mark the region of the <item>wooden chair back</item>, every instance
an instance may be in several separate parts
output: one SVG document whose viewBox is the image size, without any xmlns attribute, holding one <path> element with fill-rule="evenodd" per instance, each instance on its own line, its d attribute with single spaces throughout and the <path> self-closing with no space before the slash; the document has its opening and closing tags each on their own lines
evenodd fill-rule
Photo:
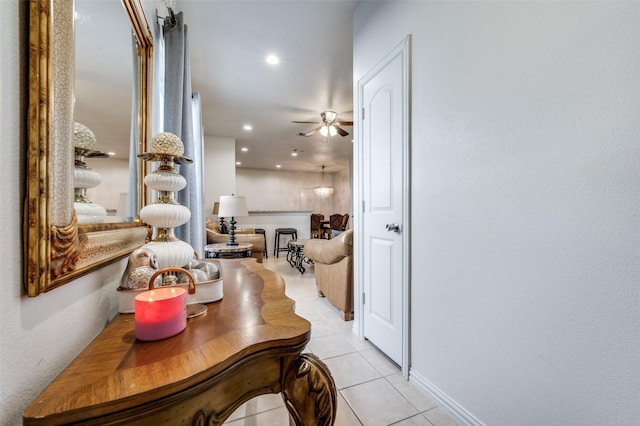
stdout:
<svg viewBox="0 0 640 426">
<path fill-rule="evenodd" d="M 349 214 L 332 214 L 330 217 L 330 228 L 333 230 L 339 231 L 341 232 L 346 230 L 347 225 L 349 218 Z"/>
<path fill-rule="evenodd" d="M 318 238 L 320 237 L 321 229 L 321 222 L 324 218 L 323 214 L 312 213 L 310 217 L 310 233 L 312 238 Z"/>
</svg>

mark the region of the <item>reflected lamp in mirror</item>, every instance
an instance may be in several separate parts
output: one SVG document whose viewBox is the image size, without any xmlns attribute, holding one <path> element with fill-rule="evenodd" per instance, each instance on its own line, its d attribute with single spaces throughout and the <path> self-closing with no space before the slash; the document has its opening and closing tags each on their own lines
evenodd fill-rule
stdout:
<svg viewBox="0 0 640 426">
<path fill-rule="evenodd" d="M 235 217 L 249 216 L 246 203 L 246 198 L 243 196 L 238 196 L 232 195 L 230 196 L 220 196 L 219 209 L 218 213 L 220 217 L 231 217 L 230 225 L 228 246 L 235 246 L 239 244 L 235 240 L 235 223 L 236 225 Z"/>
<path fill-rule="evenodd" d="M 328 180 L 325 170 L 325 166 L 323 164 L 322 168 L 321 179 L 321 184 L 313 189 L 315 194 L 321 197 L 327 197 L 334 193 L 334 187 L 330 186 Z"/>
<path fill-rule="evenodd" d="M 107 213 L 104 207 L 91 201 L 86 194 L 87 189 L 97 187 L 101 182 L 101 177 L 99 173 L 89 167 L 84 160 L 87 158 L 108 158 L 108 155 L 95 149 L 97 143 L 94 133 L 86 126 L 76 122 L 74 126 L 73 142 L 74 146 L 74 157 L 75 161 L 74 168 L 74 206 L 79 224 L 102 223 Z"/>
</svg>

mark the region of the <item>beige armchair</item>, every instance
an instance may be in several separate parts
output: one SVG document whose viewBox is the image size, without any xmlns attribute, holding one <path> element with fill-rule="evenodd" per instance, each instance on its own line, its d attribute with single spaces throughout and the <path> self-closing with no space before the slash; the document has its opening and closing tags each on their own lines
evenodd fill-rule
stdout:
<svg viewBox="0 0 640 426">
<path fill-rule="evenodd" d="M 318 290 L 318 294 L 322 297 L 326 297 L 329 302 L 340 310 L 345 321 L 353 320 L 353 230 L 350 229 L 329 240 L 321 239 L 311 239 L 304 244 L 304 253 L 307 258 L 313 260 L 315 267 L 316 282 Z"/>
<path fill-rule="evenodd" d="M 254 257 L 258 263 L 262 263 L 263 259 L 263 253 L 265 249 L 265 244 L 264 235 L 260 234 L 256 234 L 254 229 L 251 228 L 235 229 L 235 240 L 239 243 L 248 243 L 253 244 L 252 250 L 252 257 Z M 229 239 L 229 234 L 221 232 L 219 223 L 211 219 L 207 219 L 206 226 L 207 240 L 207 244 L 227 243 Z"/>
</svg>

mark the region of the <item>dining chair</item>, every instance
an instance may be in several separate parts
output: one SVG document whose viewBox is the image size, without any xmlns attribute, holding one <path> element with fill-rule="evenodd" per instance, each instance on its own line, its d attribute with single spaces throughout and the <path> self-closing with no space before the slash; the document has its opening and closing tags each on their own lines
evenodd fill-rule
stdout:
<svg viewBox="0 0 640 426">
<path fill-rule="evenodd" d="M 349 214 L 345 214 L 343 215 L 342 216 L 342 221 L 340 227 L 340 231 L 346 231 L 348 222 L 350 216 Z"/>
<path fill-rule="evenodd" d="M 346 230 L 347 229 L 347 225 L 349 218 L 349 214 L 332 214 L 330 217 L 330 226 L 331 236 L 335 235 Z"/>
<path fill-rule="evenodd" d="M 321 223 L 324 219 L 324 214 L 312 213 L 310 217 L 310 232 L 311 238 L 320 238 L 322 230 L 321 229 Z"/>
</svg>

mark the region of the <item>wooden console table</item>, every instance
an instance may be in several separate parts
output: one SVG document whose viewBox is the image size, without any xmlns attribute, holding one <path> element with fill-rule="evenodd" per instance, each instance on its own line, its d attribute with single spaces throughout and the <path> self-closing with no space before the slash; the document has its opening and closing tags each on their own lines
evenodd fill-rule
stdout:
<svg viewBox="0 0 640 426">
<path fill-rule="evenodd" d="M 243 403 L 260 394 L 281 393 L 293 421 L 298 425 L 333 425 L 336 412 L 336 390 L 334 381 L 325 364 L 312 354 L 301 354 L 310 338 L 310 323 L 293 312 L 293 301 L 285 296 L 284 281 L 274 272 L 264 268 L 252 259 L 221 260 L 224 277 L 224 295 L 222 300 L 209 304 L 207 313 L 188 320 L 187 328 L 178 335 L 162 341 L 140 342 L 134 336 L 134 314 L 120 314 L 23 412 L 23 425 L 54 425 L 71 423 L 85 425 L 151 425 L 164 424 L 219 425 Z"/>
</svg>

